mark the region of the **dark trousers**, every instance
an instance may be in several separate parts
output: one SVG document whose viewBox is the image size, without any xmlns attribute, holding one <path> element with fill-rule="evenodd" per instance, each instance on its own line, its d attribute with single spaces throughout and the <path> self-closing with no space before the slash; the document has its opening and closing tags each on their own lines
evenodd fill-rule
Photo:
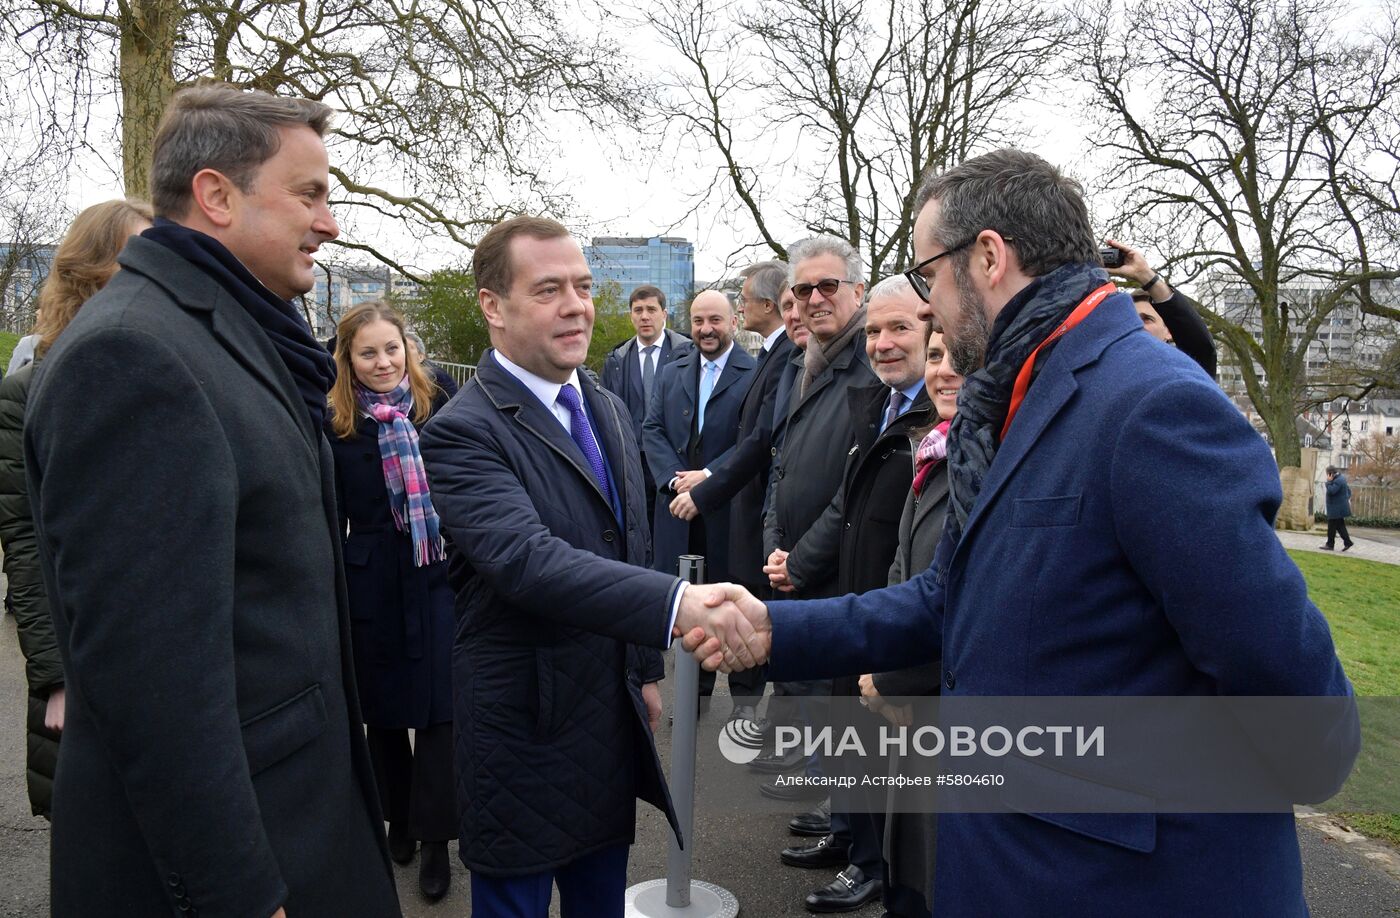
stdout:
<svg viewBox="0 0 1400 918">
<path fill-rule="evenodd" d="M 626 887 L 626 872 L 629 849 L 627 845 L 619 844 L 602 849 L 553 870 L 516 877 L 486 877 L 474 871 L 471 876 L 472 915 L 476 918 L 548 918 L 553 884 L 558 884 L 562 918 L 623 918 Z"/>
<path fill-rule="evenodd" d="M 450 841 L 458 836 L 458 816 L 455 798 L 452 747 L 452 724 L 448 722 L 415 731 L 414 743 L 410 745 L 408 730 L 367 727 L 367 741 L 372 765 L 385 818 L 392 824 L 406 824 L 409 837 L 422 842 Z"/>
<path fill-rule="evenodd" d="M 841 842 L 850 842 L 848 862 L 861 869 L 867 878 L 883 879 L 885 875 L 883 845 L 885 813 L 845 813 L 833 811 L 831 815 L 832 834 Z"/>
<path fill-rule="evenodd" d="M 1334 547 L 1336 536 L 1340 535 L 1344 545 L 1349 547 L 1352 543 L 1344 518 L 1331 518 L 1327 519 L 1328 527 L 1326 542 L 1327 547 Z"/>
</svg>

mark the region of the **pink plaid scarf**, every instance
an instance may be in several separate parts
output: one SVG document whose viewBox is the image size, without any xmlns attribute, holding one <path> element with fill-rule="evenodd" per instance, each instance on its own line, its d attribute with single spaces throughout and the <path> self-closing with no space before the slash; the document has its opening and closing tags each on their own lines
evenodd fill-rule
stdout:
<svg viewBox="0 0 1400 918">
<path fill-rule="evenodd" d="M 358 404 L 378 423 L 378 442 L 392 515 L 399 531 L 408 531 L 413 542 L 415 566 L 422 567 L 445 558 L 445 553 L 437 515 L 431 501 L 426 475 L 420 452 L 418 433 L 409 418 L 413 408 L 411 388 L 407 374 L 398 386 L 386 394 L 374 392 L 355 382 Z"/>
<path fill-rule="evenodd" d="M 952 420 L 945 420 L 936 425 L 921 441 L 916 452 L 916 471 L 913 483 L 913 490 L 916 498 L 920 497 L 929 476 L 939 461 L 943 460 L 947 454 L 947 434 Z"/>
</svg>

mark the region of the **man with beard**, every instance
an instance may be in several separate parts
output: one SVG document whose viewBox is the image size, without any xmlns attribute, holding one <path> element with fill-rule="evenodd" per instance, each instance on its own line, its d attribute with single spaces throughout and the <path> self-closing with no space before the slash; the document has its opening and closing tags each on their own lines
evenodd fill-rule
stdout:
<svg viewBox="0 0 1400 918">
<path fill-rule="evenodd" d="M 698 294 L 690 308 L 694 348 L 661 370 L 643 428 L 643 451 L 657 489 L 654 502 L 653 567 L 665 573 L 676 574 L 679 555 L 690 553 L 705 555 L 709 582 L 728 580 L 729 504 L 688 521 L 670 513 L 683 479 L 689 485 L 706 474 L 705 469 L 723 464 L 735 446 L 740 408 L 752 377 L 755 361 L 742 347 L 735 347 L 736 317 L 726 294 L 712 289 Z M 714 673 L 702 677 L 701 695 L 708 697 L 713 692 Z"/>
<path fill-rule="evenodd" d="M 946 336 L 957 373 L 966 375 L 950 434 L 950 513 L 931 568 L 906 583 L 863 595 L 806 603 L 762 603 L 734 588 L 727 593 L 768 642 L 774 678 L 809 678 L 909 666 L 942 656 L 944 696 L 1351 696 L 1326 623 L 1272 529 L 1282 493 L 1269 447 L 1187 355 L 1164 349 L 1145 332 L 1127 294 L 1115 293 L 1101 266 L 1081 189 L 1038 156 L 1005 149 L 974 159 L 926 182 L 916 198 L 915 268 L 907 274 Z M 938 915 L 1168 914 L 1306 916 L 1293 813 L 1214 814 L 1138 811 L 1046 814 L 942 812 L 934 891 Z M 1320 757 L 1310 776 L 1290 775 L 1289 794 L 1300 802 L 1326 799 L 1341 786 L 1359 747 L 1359 726 L 1352 716 L 1249 737 L 1256 755 L 1271 769 L 1306 749 Z M 735 655 L 751 651 L 692 630 L 685 640 L 707 666 L 735 666 Z M 1048 771 L 1023 758 L 1016 765 L 1026 781 L 1051 781 Z"/>
<path fill-rule="evenodd" d="M 739 407 L 735 446 L 726 460 L 696 474 L 692 471 L 683 473 L 669 511 L 680 519 L 691 520 L 701 513 L 708 518 L 727 508 L 729 515 L 728 540 L 728 577 L 754 591 L 765 587 L 761 525 L 772 455 L 774 405 L 777 387 L 793 345 L 785 330 L 780 308 L 784 292 L 790 301 L 792 297 L 787 288 L 787 264 L 777 261 L 762 261 L 742 271 L 743 327 L 764 337 L 751 383 Z M 732 674 L 729 683 L 735 706 L 731 719 L 758 721 L 756 708 L 764 693 L 766 679 L 761 668 L 751 673 Z"/>
</svg>

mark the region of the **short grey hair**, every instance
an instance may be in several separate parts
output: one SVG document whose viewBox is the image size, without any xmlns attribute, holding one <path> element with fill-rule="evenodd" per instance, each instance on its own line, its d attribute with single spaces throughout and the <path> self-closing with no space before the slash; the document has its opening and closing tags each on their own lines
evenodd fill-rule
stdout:
<svg viewBox="0 0 1400 918">
<path fill-rule="evenodd" d="M 419 354 L 426 359 L 427 353 L 422 337 L 412 328 L 405 329 L 405 330 L 405 337 L 411 341 L 416 347 Z"/>
<path fill-rule="evenodd" d="M 908 293 L 914 293 L 913 288 L 908 279 L 903 274 L 896 274 L 884 278 L 871 288 L 867 296 L 867 302 L 872 302 L 878 298 L 890 296 L 898 296 Z"/>
<path fill-rule="evenodd" d="M 788 283 L 788 264 L 777 260 L 769 260 L 754 264 L 739 272 L 739 276 L 750 283 L 751 292 L 756 299 L 766 300 L 777 306 L 783 290 Z"/>
<path fill-rule="evenodd" d="M 863 283 L 865 279 L 865 265 L 861 253 L 847 241 L 830 235 L 822 235 L 808 238 L 797 243 L 788 249 L 789 267 L 787 282 L 790 286 L 795 280 L 794 273 L 799 263 L 810 258 L 832 255 L 842 259 L 846 265 L 846 280 L 853 283 Z"/>
<path fill-rule="evenodd" d="M 1010 241 L 1023 271 L 1030 276 L 1043 276 L 1063 265 L 1077 262 L 1100 266 L 1098 247 L 1081 186 L 1043 158 L 1023 151 L 1004 149 L 979 156 L 923 181 L 914 199 L 916 215 L 933 199 L 940 203 L 939 225 L 933 228 L 934 241 L 946 250 L 966 243 L 984 230 L 991 229 Z M 954 265 L 965 265 L 967 257 L 964 253 Z"/>
<path fill-rule="evenodd" d="M 238 89 L 223 83 L 206 83 L 175 93 L 158 129 L 153 148 L 151 175 L 151 195 L 155 216 L 171 218 L 187 214 L 192 198 L 192 178 L 200 171 L 211 168 L 223 174 L 244 192 L 250 191 L 257 169 L 278 151 L 280 144 L 279 128 L 304 125 L 323 137 L 329 128 L 333 112 L 327 105 L 306 99 L 281 97 L 258 91 Z"/>
</svg>

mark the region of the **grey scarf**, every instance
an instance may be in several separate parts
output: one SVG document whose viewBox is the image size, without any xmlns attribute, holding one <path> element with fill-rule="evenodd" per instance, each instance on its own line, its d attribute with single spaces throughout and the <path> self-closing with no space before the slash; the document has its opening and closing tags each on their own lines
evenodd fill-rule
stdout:
<svg viewBox="0 0 1400 918">
<path fill-rule="evenodd" d="M 810 384 L 818 378 L 829 366 L 833 359 L 849 345 L 856 334 L 864 328 L 866 309 L 862 305 L 840 333 L 824 346 L 812 335 L 805 350 L 803 374 L 799 386 L 799 398 L 804 396 Z"/>
</svg>

